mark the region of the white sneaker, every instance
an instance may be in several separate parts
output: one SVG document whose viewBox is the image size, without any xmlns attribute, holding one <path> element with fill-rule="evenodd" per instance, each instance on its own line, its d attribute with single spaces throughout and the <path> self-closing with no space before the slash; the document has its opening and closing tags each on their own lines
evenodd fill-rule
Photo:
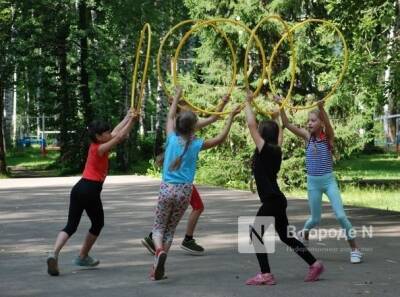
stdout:
<svg viewBox="0 0 400 297">
<path fill-rule="evenodd" d="M 299 231 L 297 235 L 298 239 L 301 243 L 303 243 L 304 246 L 307 247 L 309 246 L 309 240 L 307 239 L 305 239 L 304 230 L 300 230 L 302 231 Z"/>
<path fill-rule="evenodd" d="M 354 264 L 361 263 L 362 261 L 362 256 L 363 256 L 361 252 L 359 251 L 361 250 L 356 249 L 352 251 L 351 250 L 350 257 L 350 262 Z"/>
</svg>

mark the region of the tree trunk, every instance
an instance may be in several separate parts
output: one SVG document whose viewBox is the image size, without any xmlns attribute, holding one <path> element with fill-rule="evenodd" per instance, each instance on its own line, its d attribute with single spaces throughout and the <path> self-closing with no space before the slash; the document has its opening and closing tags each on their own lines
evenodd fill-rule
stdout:
<svg viewBox="0 0 400 297">
<path fill-rule="evenodd" d="M 87 69 L 87 63 L 89 55 L 88 42 L 88 14 L 89 12 L 87 8 L 86 0 L 79 0 L 79 21 L 78 28 L 79 26 L 81 36 L 80 41 L 80 88 L 82 103 L 83 115 L 86 126 L 93 120 L 93 111 L 91 101 L 90 91 L 89 84 L 89 75 Z"/>
<path fill-rule="evenodd" d="M 122 65 L 122 76 L 124 77 L 123 81 L 123 85 L 121 91 L 121 97 L 125 100 L 121 100 L 125 103 L 120 105 L 120 110 L 121 120 L 125 116 L 127 109 L 128 101 L 130 105 L 129 91 L 128 70 L 128 68 L 126 60 L 123 60 Z M 117 146 L 116 151 L 116 155 L 117 165 L 118 169 L 125 173 L 128 169 L 128 152 L 127 154 L 128 146 L 128 141 L 126 141 Z"/>
<path fill-rule="evenodd" d="M 69 100 L 68 87 L 67 57 L 67 38 L 69 34 L 69 30 L 68 25 L 62 24 L 58 29 L 56 41 L 57 47 L 57 53 L 59 80 L 59 85 L 57 89 L 57 95 L 60 101 L 60 145 L 60 157 L 63 162 L 68 162 L 71 157 L 68 153 L 71 138 L 68 132 L 71 128 L 69 124 L 69 116 L 71 113 L 71 105 Z"/>
<path fill-rule="evenodd" d="M 150 98 L 151 98 L 151 83 L 150 78 L 148 78 L 145 85 L 143 97 L 141 106 L 140 111 L 141 116 L 139 120 L 140 131 L 140 135 L 144 136 L 147 135 L 148 128 L 147 124 L 146 111 L 146 107 Z"/>
<path fill-rule="evenodd" d="M 5 175 L 6 175 L 7 172 L 6 167 L 5 152 L 5 148 L 3 128 L 4 127 L 3 122 L 4 99 L 4 86 L 2 82 L 2 80 L 0 80 L 0 174 Z"/>
<path fill-rule="evenodd" d="M 392 64 L 388 66 L 389 77 L 388 84 L 389 89 L 388 91 L 389 95 L 388 98 L 389 114 L 391 115 L 399 113 L 398 104 L 399 99 L 396 95 L 398 94 L 397 90 L 398 86 L 398 80 L 395 78 L 398 77 L 398 73 L 395 71 L 399 68 Z M 393 26 L 390 31 L 389 38 L 389 51 L 388 59 L 389 63 L 393 63 L 392 60 L 398 60 L 398 47 L 396 47 L 396 39 L 400 38 L 400 0 L 395 1 L 395 9 L 396 19 Z M 389 119 L 389 128 L 391 139 L 395 144 L 397 140 L 397 135 L 399 132 L 397 128 L 396 118 Z"/>
<path fill-rule="evenodd" d="M 394 7 L 396 15 L 396 19 L 394 23 L 391 27 L 389 32 L 388 41 L 388 51 L 386 59 L 388 64 L 384 74 L 385 92 L 385 96 L 387 100 L 388 105 L 388 109 L 389 115 L 397 114 L 397 101 L 394 95 L 396 86 L 394 70 L 391 64 L 392 58 L 396 56 L 396 47 L 394 46 L 396 35 L 395 33 L 399 31 L 400 15 L 400 0 L 398 0 L 394 3 Z M 396 118 L 388 119 L 388 137 L 393 143 L 396 139 Z"/>
<path fill-rule="evenodd" d="M 166 121 L 167 109 L 167 100 L 165 97 L 160 83 L 158 83 L 157 88 L 156 111 L 156 125 L 154 150 L 154 154 L 155 156 L 162 152 L 163 148 L 164 138 L 164 133 Z"/>
</svg>

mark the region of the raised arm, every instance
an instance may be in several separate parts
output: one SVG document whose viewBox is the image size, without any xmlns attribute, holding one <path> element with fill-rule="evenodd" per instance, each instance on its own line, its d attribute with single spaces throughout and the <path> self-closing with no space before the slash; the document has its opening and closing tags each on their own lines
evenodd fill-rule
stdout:
<svg viewBox="0 0 400 297">
<path fill-rule="evenodd" d="M 278 120 L 280 113 L 280 109 L 278 108 L 276 109 L 275 109 L 271 116 L 272 120 L 273 120 L 277 123 L 279 127 L 278 144 L 280 146 L 282 146 L 283 140 L 283 138 L 284 126 L 280 124 L 279 120 Z"/>
<path fill-rule="evenodd" d="M 127 113 L 123 120 L 120 121 L 117 126 L 115 126 L 111 133 L 111 134 L 113 137 L 128 123 L 130 116 L 131 110 L 130 108 L 127 112 Z"/>
<path fill-rule="evenodd" d="M 310 138 L 310 134 L 307 130 L 296 126 L 290 123 L 288 119 L 285 111 L 284 108 L 281 108 L 280 111 L 281 118 L 283 127 L 285 127 L 294 134 L 299 137 L 305 140 L 306 142 Z M 274 100 L 278 103 L 280 103 L 282 98 L 279 96 L 274 96 Z"/>
<path fill-rule="evenodd" d="M 265 143 L 264 139 L 263 139 L 258 131 L 258 127 L 254 113 L 251 106 L 251 102 L 253 99 L 253 94 L 249 91 L 247 94 L 246 100 L 245 111 L 247 124 L 252 138 L 259 152 L 261 151 Z"/>
<path fill-rule="evenodd" d="M 139 116 L 137 113 L 130 110 L 126 124 L 107 142 L 102 144 L 98 147 L 98 155 L 102 156 L 105 153 L 109 151 L 115 147 L 116 145 L 120 143 L 127 138 L 127 136 L 131 130 L 135 122 L 138 120 Z"/>
<path fill-rule="evenodd" d="M 208 125 L 213 123 L 218 120 L 219 116 L 214 114 L 204 119 L 199 119 L 196 125 L 195 129 L 198 130 L 203 128 Z M 229 95 L 224 95 L 221 102 L 217 107 L 215 111 L 217 112 L 221 112 L 229 101 Z"/>
<path fill-rule="evenodd" d="M 230 113 L 224 128 L 223 129 L 220 134 L 213 138 L 208 140 L 204 141 L 202 148 L 202 150 L 204 150 L 209 149 L 218 145 L 224 142 L 228 134 L 232 124 L 234 118 L 239 112 L 240 114 L 240 107 L 238 106 Z"/>
<path fill-rule="evenodd" d="M 167 116 L 166 131 L 167 134 L 173 131 L 174 131 L 174 123 L 176 115 L 177 107 L 179 99 L 180 100 L 182 93 L 182 88 L 179 86 L 177 86 L 175 92 L 175 96 L 174 96 Z"/>
<path fill-rule="evenodd" d="M 333 147 L 334 135 L 334 131 L 329 119 L 329 117 L 324 108 L 324 102 L 320 102 L 319 101 L 318 106 L 320 112 L 320 116 L 325 126 L 325 132 L 328 140 Z"/>
</svg>

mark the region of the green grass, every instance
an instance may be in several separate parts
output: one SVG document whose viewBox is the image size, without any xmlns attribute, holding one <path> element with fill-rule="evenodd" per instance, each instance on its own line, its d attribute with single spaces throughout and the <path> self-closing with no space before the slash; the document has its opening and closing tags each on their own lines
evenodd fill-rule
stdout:
<svg viewBox="0 0 400 297">
<path fill-rule="evenodd" d="M 387 153 L 385 154 L 361 155 L 357 157 L 348 160 L 344 160 L 339 162 L 335 165 L 335 172 L 340 180 L 367 179 L 400 179 L 400 159 L 398 159 L 396 154 L 392 153 Z"/>
<path fill-rule="evenodd" d="M 396 211 L 400 211 L 400 205 L 399 192 L 395 190 L 389 190 L 376 187 L 366 187 L 362 188 L 354 186 L 346 186 L 341 188 L 341 192 L 343 203 L 347 205 L 372 208 L 385 210 Z M 289 197 L 293 197 L 298 198 L 307 199 L 307 195 L 306 190 L 295 190 L 285 193 Z M 328 198 L 324 195 L 322 201 L 329 202 Z"/>
<path fill-rule="evenodd" d="M 45 170 L 49 168 L 54 164 L 59 155 L 59 151 L 48 151 L 47 156 L 42 156 L 40 152 L 40 146 L 33 146 L 20 151 L 16 150 L 8 152 L 6 156 L 6 162 L 7 166 L 16 166 L 23 167 L 30 170 Z"/>
</svg>

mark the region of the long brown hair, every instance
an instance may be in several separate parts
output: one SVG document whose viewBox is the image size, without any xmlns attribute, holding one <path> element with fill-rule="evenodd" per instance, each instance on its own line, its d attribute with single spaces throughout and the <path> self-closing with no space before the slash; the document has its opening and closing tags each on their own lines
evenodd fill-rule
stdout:
<svg viewBox="0 0 400 297">
<path fill-rule="evenodd" d="M 265 142 L 272 147 L 274 151 L 281 152 L 281 148 L 278 144 L 279 132 L 279 126 L 275 121 L 271 120 L 265 120 L 261 122 L 260 123 L 258 127 L 258 131 L 261 136 Z M 256 157 L 258 153 L 258 149 L 256 148 L 253 155 L 252 159 L 252 163 L 251 165 L 253 174 L 254 174 Z"/>
<path fill-rule="evenodd" d="M 179 169 L 181 165 L 184 156 L 188 150 L 192 140 L 192 135 L 195 129 L 195 126 L 198 120 L 196 114 L 189 110 L 187 110 L 179 113 L 176 119 L 176 123 L 175 128 L 178 135 L 182 137 L 187 138 L 184 149 L 181 155 L 172 162 L 169 167 L 169 171 L 174 171 Z"/>
</svg>

